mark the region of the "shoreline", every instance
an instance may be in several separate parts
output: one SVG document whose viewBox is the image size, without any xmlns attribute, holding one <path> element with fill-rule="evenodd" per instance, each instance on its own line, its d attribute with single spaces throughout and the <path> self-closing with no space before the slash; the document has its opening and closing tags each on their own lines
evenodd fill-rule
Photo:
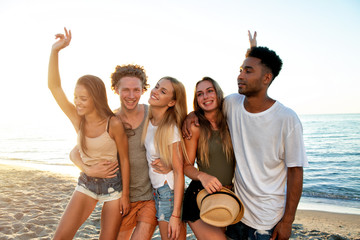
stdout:
<svg viewBox="0 0 360 240">
<path fill-rule="evenodd" d="M 71 174 L 63 174 L 15 165 L 0 164 L 0 240 L 15 239 L 29 239 L 33 238 L 42 239 L 50 239 L 55 231 L 58 223 L 76 185 L 76 178 Z M 291 239 L 329 239 L 331 236 L 336 237 L 331 239 L 360 239 L 360 215 L 356 214 L 342 213 L 323 211 L 298 209 L 293 226 L 293 233 Z M 100 228 L 101 204 L 98 204 L 94 211 L 80 229 L 74 239 L 90 239 L 97 238 Z M 188 235 L 187 239 L 196 239 L 188 226 Z M 159 239 L 155 231 L 153 239 Z"/>
<path fill-rule="evenodd" d="M 352 214 L 360 215 L 360 204 L 354 204 L 354 200 L 350 203 L 347 201 L 335 200 L 331 199 L 306 197 L 302 196 L 298 206 L 298 210 L 308 210 L 323 211 L 331 213 L 335 213 Z M 51 172 L 55 174 L 59 174 L 63 176 L 68 176 L 74 178 L 76 181 L 80 173 L 80 170 L 70 162 L 68 165 L 50 165 L 38 163 L 30 163 L 26 161 L 21 161 L 5 160 L 1 159 L 0 165 L 11 166 L 27 169 L 31 169 L 40 171 Z M 349 206 L 350 205 L 354 205 L 357 207 Z"/>
<path fill-rule="evenodd" d="M 301 197 L 301 198 L 300 202 L 298 206 L 298 210 L 320 211 L 332 213 L 349 214 L 359 215 L 360 218 L 360 208 L 350 207 L 352 206 L 347 206 L 347 205 L 351 204 L 349 202 L 333 200 L 321 198 L 317 198 Z M 345 206 L 344 203 L 348 204 Z"/>
</svg>

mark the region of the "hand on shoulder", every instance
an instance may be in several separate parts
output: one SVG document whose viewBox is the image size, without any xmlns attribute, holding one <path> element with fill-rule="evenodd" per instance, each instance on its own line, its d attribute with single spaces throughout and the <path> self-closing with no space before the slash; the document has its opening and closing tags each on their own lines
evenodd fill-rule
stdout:
<svg viewBox="0 0 360 240">
<path fill-rule="evenodd" d="M 183 123 L 182 130 L 183 139 L 184 138 L 190 140 L 192 136 L 191 125 L 194 124 L 195 126 L 199 126 L 198 118 L 195 113 L 194 111 L 193 111 L 188 114 Z"/>
</svg>

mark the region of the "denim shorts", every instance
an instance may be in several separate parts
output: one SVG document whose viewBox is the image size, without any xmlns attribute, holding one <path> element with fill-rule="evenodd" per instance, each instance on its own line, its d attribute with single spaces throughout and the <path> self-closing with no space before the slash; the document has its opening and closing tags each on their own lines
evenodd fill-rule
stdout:
<svg viewBox="0 0 360 240">
<path fill-rule="evenodd" d="M 116 177 L 112 178 L 98 178 L 87 176 L 85 173 L 81 172 L 78 180 L 78 184 L 75 190 L 83 193 L 101 202 L 105 202 L 115 200 L 121 198 L 122 194 L 122 183 L 120 171 L 118 170 L 116 173 Z"/>
<path fill-rule="evenodd" d="M 153 190 L 156 210 L 156 217 L 158 221 L 164 221 L 169 222 L 171 216 L 173 211 L 174 203 L 174 191 L 169 188 L 168 184 L 167 184 L 163 185 L 163 186 Z"/>
<path fill-rule="evenodd" d="M 241 222 L 236 223 L 236 224 L 228 226 L 226 232 L 228 239 L 250 240 L 268 240 L 270 239 L 275 228 L 275 227 L 269 230 L 257 230 L 248 226 Z"/>
</svg>

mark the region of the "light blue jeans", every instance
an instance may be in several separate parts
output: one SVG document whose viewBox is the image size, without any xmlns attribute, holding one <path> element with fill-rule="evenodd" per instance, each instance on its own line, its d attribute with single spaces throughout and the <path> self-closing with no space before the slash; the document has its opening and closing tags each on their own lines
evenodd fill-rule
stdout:
<svg viewBox="0 0 360 240">
<path fill-rule="evenodd" d="M 168 185 L 168 184 L 163 185 L 163 186 L 153 190 L 156 209 L 156 216 L 158 221 L 164 221 L 169 222 L 171 216 L 173 211 L 174 203 L 174 192 Z"/>
</svg>

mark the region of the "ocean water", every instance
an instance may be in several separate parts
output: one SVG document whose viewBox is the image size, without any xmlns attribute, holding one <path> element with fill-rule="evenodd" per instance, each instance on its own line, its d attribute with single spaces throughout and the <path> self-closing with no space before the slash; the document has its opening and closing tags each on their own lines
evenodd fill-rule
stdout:
<svg viewBox="0 0 360 240">
<path fill-rule="evenodd" d="M 322 210 L 333 211 L 340 211 L 351 212 L 360 214 L 360 114 L 333 114 L 329 115 L 301 115 L 300 118 L 302 122 L 304 131 L 304 140 L 309 163 L 309 167 L 304 169 L 304 181 L 302 198 L 300 207 L 315 209 L 319 206 Z M 313 203 L 318 203 L 319 205 Z"/>
<path fill-rule="evenodd" d="M 307 209 L 360 214 L 360 114 L 333 114 L 329 115 L 299 115 L 303 125 L 305 145 L 310 166 L 304 169 L 304 179 L 303 194 L 299 205 L 299 209 Z M 0 126 L 0 163 L 26 166 L 73 175 L 75 177 L 80 173 L 67 156 L 76 143 L 76 134 L 67 119 L 60 119 L 56 124 L 50 121 L 33 122 L 29 124 L 24 118 L 24 122 L 11 122 Z"/>
</svg>

